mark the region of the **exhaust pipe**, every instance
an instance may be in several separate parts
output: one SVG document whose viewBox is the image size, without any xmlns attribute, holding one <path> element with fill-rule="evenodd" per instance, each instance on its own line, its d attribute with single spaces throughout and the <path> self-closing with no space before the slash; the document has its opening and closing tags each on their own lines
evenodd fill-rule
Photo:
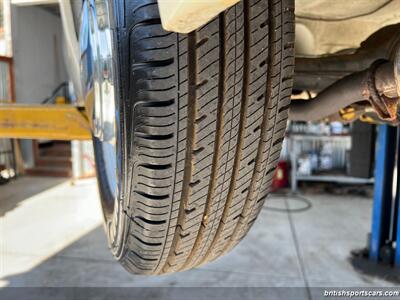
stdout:
<svg viewBox="0 0 400 300">
<path fill-rule="evenodd" d="M 369 69 L 351 74 L 339 80 L 328 87 L 311 100 L 292 100 L 289 115 L 289 119 L 295 121 L 315 121 L 327 118 L 338 114 L 340 110 L 358 102 L 364 102 L 365 106 L 371 105 L 381 120 L 391 123 L 396 123 L 399 119 L 397 114 L 400 95 L 399 72 L 400 64 L 386 61 L 379 60 L 373 63 Z"/>
</svg>

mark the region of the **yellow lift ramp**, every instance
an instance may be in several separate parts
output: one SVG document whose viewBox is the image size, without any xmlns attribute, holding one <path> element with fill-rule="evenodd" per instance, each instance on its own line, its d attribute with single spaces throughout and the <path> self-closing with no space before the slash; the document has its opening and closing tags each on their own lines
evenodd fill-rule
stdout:
<svg viewBox="0 0 400 300">
<path fill-rule="evenodd" d="M 34 105 L 12 104 L 0 105 L 0 138 L 35 139 L 70 140 L 92 140 L 91 128 L 84 109 L 73 105 Z"/>
</svg>

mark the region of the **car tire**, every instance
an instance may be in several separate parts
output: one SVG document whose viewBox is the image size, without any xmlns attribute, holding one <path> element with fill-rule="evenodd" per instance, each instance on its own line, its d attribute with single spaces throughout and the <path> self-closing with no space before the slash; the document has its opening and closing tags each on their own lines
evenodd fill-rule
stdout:
<svg viewBox="0 0 400 300">
<path fill-rule="evenodd" d="M 152 0 L 109 1 L 112 18 L 116 96 L 119 132 L 118 136 L 117 195 L 110 193 L 104 170 L 105 160 L 99 140 L 94 141 L 98 180 L 109 245 L 114 256 L 129 272 L 140 274 L 165 274 L 189 269 L 213 260 L 232 249 L 247 233 L 258 216 L 270 187 L 275 167 L 279 158 L 287 122 L 294 68 L 294 0 L 245 0 L 228 9 L 199 29 L 188 34 L 169 33 L 162 28 L 157 2 Z"/>
</svg>

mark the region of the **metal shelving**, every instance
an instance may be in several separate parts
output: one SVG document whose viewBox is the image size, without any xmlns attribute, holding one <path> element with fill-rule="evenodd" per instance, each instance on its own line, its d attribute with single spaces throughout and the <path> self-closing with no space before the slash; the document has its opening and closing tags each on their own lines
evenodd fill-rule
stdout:
<svg viewBox="0 0 400 300">
<path fill-rule="evenodd" d="M 307 142 L 312 144 L 321 143 L 342 143 L 351 146 L 351 135 L 312 135 L 296 134 L 292 134 L 287 137 L 289 150 L 289 154 L 292 167 L 291 178 L 291 188 L 293 192 L 297 192 L 298 181 L 328 182 L 333 182 L 347 184 L 374 184 L 374 178 L 364 178 L 350 177 L 343 174 L 325 174 L 317 175 L 319 174 L 305 175 L 297 174 L 297 165 L 299 156 L 301 153 L 300 144 Z M 345 159 L 344 156 L 339 159 Z M 338 156 L 343 156 L 343 153 Z"/>
</svg>

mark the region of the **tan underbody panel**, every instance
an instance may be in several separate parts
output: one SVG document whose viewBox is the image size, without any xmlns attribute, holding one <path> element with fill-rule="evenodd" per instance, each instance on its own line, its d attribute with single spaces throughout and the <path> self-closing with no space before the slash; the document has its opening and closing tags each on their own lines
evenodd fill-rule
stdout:
<svg viewBox="0 0 400 300">
<path fill-rule="evenodd" d="M 159 0 L 158 2 L 163 26 L 165 30 L 183 33 L 188 33 L 200 27 L 205 24 L 224 10 L 239 2 L 239 0 Z"/>
<path fill-rule="evenodd" d="M 400 23 L 400 0 L 296 0 L 296 55 L 301 56 L 317 56 L 335 53 L 347 49 L 354 49 L 359 48 L 360 44 L 375 32 L 384 27 L 390 25 Z"/>
</svg>

